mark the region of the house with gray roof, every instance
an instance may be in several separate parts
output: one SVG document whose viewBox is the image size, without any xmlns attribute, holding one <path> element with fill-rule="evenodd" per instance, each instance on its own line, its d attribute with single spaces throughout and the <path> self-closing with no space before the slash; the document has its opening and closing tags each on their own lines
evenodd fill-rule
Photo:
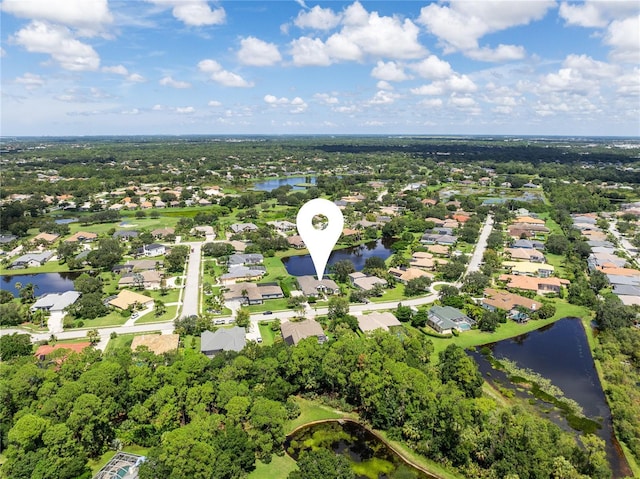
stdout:
<svg viewBox="0 0 640 479">
<path fill-rule="evenodd" d="M 81 295 L 81 293 L 76 291 L 67 291 L 63 293 L 50 293 L 42 296 L 29 308 L 33 312 L 41 310 L 48 312 L 62 312 L 69 306 L 75 303 Z"/>
<path fill-rule="evenodd" d="M 249 232 L 253 232 L 258 230 L 258 228 L 255 224 L 251 223 L 235 223 L 230 226 L 231 231 L 235 234 L 237 234 Z"/>
<path fill-rule="evenodd" d="M 456 308 L 448 306 L 432 306 L 428 312 L 428 318 L 427 322 L 433 329 L 442 334 L 451 334 L 452 330 L 465 331 L 470 329 L 475 322 L 461 311 Z"/>
<path fill-rule="evenodd" d="M 228 257 L 227 263 L 229 267 L 246 266 L 262 264 L 264 260 L 263 254 L 253 253 L 251 254 L 233 254 Z"/>
<path fill-rule="evenodd" d="M 223 285 L 231 284 L 240 281 L 249 281 L 261 279 L 266 273 L 266 268 L 262 266 L 238 266 L 230 268 L 229 272 L 220 276 L 220 280 Z"/>
<path fill-rule="evenodd" d="M 213 332 L 207 330 L 202 333 L 201 338 L 201 352 L 211 358 L 224 351 L 232 351 L 239 352 L 245 347 L 246 341 L 246 333 L 245 328 L 235 326 L 230 328 L 221 328 Z"/>
<path fill-rule="evenodd" d="M 113 238 L 118 239 L 122 241 L 129 241 L 139 236 L 139 232 L 132 230 L 121 230 L 113 233 Z"/>
<path fill-rule="evenodd" d="M 44 265 L 47 261 L 51 259 L 54 255 L 53 251 L 45 251 L 38 253 L 28 253 L 21 256 L 14 260 L 10 265 L 10 269 L 18 269 L 30 267 L 36 267 Z"/>
<path fill-rule="evenodd" d="M 289 345 L 296 345 L 300 340 L 311 337 L 317 337 L 318 343 L 322 344 L 328 339 L 320 324 L 316 321 L 312 319 L 307 319 L 305 320 L 296 322 L 287 321 L 281 324 L 281 331 L 284 341 Z"/>
</svg>

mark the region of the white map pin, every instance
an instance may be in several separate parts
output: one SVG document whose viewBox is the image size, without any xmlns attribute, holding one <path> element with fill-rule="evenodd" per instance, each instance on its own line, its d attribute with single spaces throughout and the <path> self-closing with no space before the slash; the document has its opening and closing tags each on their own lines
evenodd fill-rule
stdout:
<svg viewBox="0 0 640 479">
<path fill-rule="evenodd" d="M 318 280 L 322 280 L 327 262 L 332 250 L 342 233 L 344 223 L 344 219 L 341 210 L 332 202 L 326 199 L 316 198 L 305 203 L 300 209 L 297 215 L 296 223 L 298 232 L 310 253 L 316 272 Z M 316 229 L 313 224 L 313 218 L 318 215 L 324 215 L 328 220 L 328 224 L 322 229 Z"/>
</svg>

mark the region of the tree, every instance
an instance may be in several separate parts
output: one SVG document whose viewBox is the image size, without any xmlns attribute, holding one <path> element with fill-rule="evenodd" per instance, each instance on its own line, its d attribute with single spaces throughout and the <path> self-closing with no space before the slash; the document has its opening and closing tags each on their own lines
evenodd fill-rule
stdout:
<svg viewBox="0 0 640 479">
<path fill-rule="evenodd" d="M 331 265 L 331 270 L 337 282 L 347 282 L 350 274 L 355 272 L 355 268 L 353 264 L 350 260 L 341 260 Z"/>
<path fill-rule="evenodd" d="M 18 303 L 12 302 L 0 304 L 0 326 L 16 326 L 23 322 L 27 319 L 26 315 L 24 311 Z"/>
<path fill-rule="evenodd" d="M 604 300 L 598 306 L 596 312 L 596 321 L 599 328 L 603 330 L 612 329 L 617 329 L 630 326 L 635 317 L 635 313 L 631 307 L 625 306 L 617 296 L 612 294 L 606 296 Z"/>
<path fill-rule="evenodd" d="M 248 431 L 249 436 L 255 444 L 257 449 L 257 457 L 262 460 L 268 462 L 270 461 L 272 452 L 281 446 L 285 439 L 284 424 L 287 419 L 287 411 L 281 403 L 262 397 L 257 397 L 254 401 L 249 414 L 249 421 L 250 427 Z"/>
<path fill-rule="evenodd" d="M 83 294 L 75 303 L 68 307 L 69 312 L 79 319 L 94 319 L 98 317 L 103 316 L 108 313 L 108 309 L 103 302 L 101 293 L 93 292 L 94 293 Z"/>
<path fill-rule="evenodd" d="M 165 264 L 167 271 L 172 272 L 180 272 L 183 270 L 185 262 L 189 253 L 189 247 L 185 245 L 180 245 L 172 247 L 169 253 L 165 257 Z"/>
<path fill-rule="evenodd" d="M 19 296 L 22 303 L 31 303 L 35 301 L 35 291 L 37 288 L 37 286 L 30 282 L 22 286 L 19 290 Z M 17 282 L 16 285 L 17 288 Z"/>
<path fill-rule="evenodd" d="M 346 298 L 338 296 L 333 296 L 329 299 L 328 308 L 328 318 L 331 320 L 341 319 L 349 314 L 349 302 Z"/>
<path fill-rule="evenodd" d="M 396 317 L 399 321 L 404 322 L 410 321 L 413 315 L 413 312 L 410 306 L 403 306 L 402 303 L 398 303 L 395 313 L 394 313 Z"/>
<path fill-rule="evenodd" d="M 101 238 L 98 242 L 97 248 L 89 253 L 87 257 L 87 262 L 93 267 L 105 270 L 109 270 L 114 266 L 119 263 L 124 253 L 124 249 L 118 239 L 114 238 Z"/>
<path fill-rule="evenodd" d="M 439 357 L 439 364 L 440 376 L 443 383 L 450 381 L 454 382 L 463 391 L 467 397 L 480 397 L 482 393 L 482 388 L 483 380 L 482 375 L 478 370 L 477 366 L 473 359 L 467 355 L 461 347 L 451 343 L 445 350 L 440 352 Z"/>
<path fill-rule="evenodd" d="M 363 272 L 370 275 L 372 271 L 380 269 L 386 270 L 386 266 L 385 261 L 383 258 L 376 256 L 371 256 L 365 260 L 365 263 L 363 268 Z"/>
<path fill-rule="evenodd" d="M 460 261 L 455 261 L 453 260 L 449 262 L 440 266 L 439 270 L 442 274 L 443 278 L 447 281 L 455 281 L 464 273 L 465 269 L 465 265 Z"/>
<path fill-rule="evenodd" d="M 485 310 L 482 315 L 482 316 L 478 322 L 478 327 L 481 331 L 490 332 L 494 332 L 500 323 L 501 315 L 498 311 L 491 311 Z"/>
<path fill-rule="evenodd" d="M 554 316 L 556 312 L 556 306 L 552 303 L 543 303 L 541 307 L 535 312 L 534 317 L 537 317 L 539 319 L 546 319 L 550 318 Z"/>
<path fill-rule="evenodd" d="M 74 289 L 82 294 L 95 293 L 97 292 L 102 293 L 103 287 L 102 279 L 98 276 L 92 276 L 86 273 L 84 273 L 74 280 Z"/>
<path fill-rule="evenodd" d="M 228 243 L 207 243 L 202 246 L 202 251 L 205 256 L 209 256 L 217 258 L 232 255 L 235 251 L 234 247 Z"/>
<path fill-rule="evenodd" d="M 236 312 L 236 324 L 237 326 L 245 328 L 249 326 L 250 322 L 250 313 L 248 309 L 243 307 L 240 307 Z"/>
<path fill-rule="evenodd" d="M 485 289 L 490 286 L 491 279 L 487 276 L 480 272 L 471 272 L 464 279 L 462 287 L 462 291 L 476 296 L 482 295 Z"/>
<path fill-rule="evenodd" d="M 545 245 L 545 250 L 550 253 L 560 255 L 564 255 L 568 249 L 570 244 L 566 236 L 559 234 L 550 234 L 547 239 Z"/>
<path fill-rule="evenodd" d="M 594 292 L 598 293 L 609 285 L 609 281 L 607 277 L 601 270 L 596 270 L 591 273 L 589 280 L 589 284 L 591 288 Z"/>
<path fill-rule="evenodd" d="M 93 345 L 97 344 L 100 340 L 100 334 L 98 330 L 96 329 L 92 329 L 87 332 L 87 337 L 92 346 Z"/>
<path fill-rule="evenodd" d="M 166 311 L 166 306 L 164 302 L 160 300 L 155 300 L 154 305 L 154 315 L 157 317 L 162 316 Z"/>
<path fill-rule="evenodd" d="M 352 469 L 349 460 L 343 455 L 337 454 L 323 447 L 313 450 L 302 452 L 297 462 L 298 470 L 290 472 L 286 479 L 325 479 L 329 478 L 336 479 L 355 479 L 356 475 Z"/>
<path fill-rule="evenodd" d="M 1 289 L 0 292 L 0 304 L 5 304 L 11 302 L 14 298 L 13 294 L 9 291 L 5 289 Z"/>
<path fill-rule="evenodd" d="M 411 322 L 412 326 L 417 327 L 423 327 L 426 325 L 428 318 L 428 311 L 425 309 L 420 309 L 419 311 L 414 314 L 411 320 Z"/>
<path fill-rule="evenodd" d="M 0 336 L 0 360 L 7 361 L 15 357 L 24 356 L 28 356 L 32 354 L 33 350 L 29 334 L 12 333 L 14 334 Z"/>
<path fill-rule="evenodd" d="M 423 277 L 414 278 L 408 281 L 404 287 L 405 296 L 414 296 L 422 294 L 428 291 L 431 284 L 431 279 L 426 276 L 421 276 Z"/>
</svg>

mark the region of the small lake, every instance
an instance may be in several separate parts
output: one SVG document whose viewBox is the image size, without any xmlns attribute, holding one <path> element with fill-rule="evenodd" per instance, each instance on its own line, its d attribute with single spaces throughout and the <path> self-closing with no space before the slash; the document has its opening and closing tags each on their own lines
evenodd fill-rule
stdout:
<svg viewBox="0 0 640 479">
<path fill-rule="evenodd" d="M 24 285 L 31 283 L 36 286 L 35 293 L 36 297 L 50 293 L 61 293 L 73 290 L 74 287 L 73 282 L 81 273 L 77 272 L 66 272 L 64 273 L 46 273 L 30 274 L 8 275 L 0 275 L 0 289 L 10 291 L 14 296 L 18 297 L 18 291 L 15 287 L 16 283 L 20 283 Z"/>
<path fill-rule="evenodd" d="M 395 240 L 391 238 L 385 238 L 369 242 L 362 245 L 351 247 L 333 251 L 329 257 L 326 270 L 328 274 L 330 266 L 341 260 L 351 260 L 357 272 L 362 270 L 367 259 L 373 256 L 376 256 L 386 260 L 394 253 L 390 248 Z M 310 254 L 285 257 L 282 261 L 288 273 L 294 276 L 315 275 L 315 269 Z"/>
<path fill-rule="evenodd" d="M 288 437 L 285 443 L 285 450 L 296 461 L 303 451 L 323 447 L 348 458 L 354 471 L 359 479 L 436 479 L 434 477 L 416 469 L 402 460 L 396 453 L 369 431 L 355 422 L 335 420 L 314 424 L 301 428 Z"/>
<path fill-rule="evenodd" d="M 611 415 L 595 366 L 581 321 L 577 318 L 564 318 L 554 323 L 532 332 L 487 345 L 496 359 L 508 359 L 517 363 L 518 368 L 529 369 L 548 379 L 563 391 L 565 396 L 576 401 L 582 408 L 586 416 L 602 423 L 602 427 L 595 433 L 606 442 L 607 457 L 615 477 L 623 477 L 631 473 L 613 431 Z M 506 385 L 506 376 L 503 372 L 493 369 L 487 359 L 477 351 L 471 353 L 484 376 L 490 382 L 499 379 Z M 569 428 L 565 423 L 559 425 Z M 552 419 L 558 423 L 558 417 Z"/>
<path fill-rule="evenodd" d="M 316 184 L 316 177 L 294 176 L 293 177 L 279 178 L 274 178 L 258 182 L 254 184 L 253 189 L 260 191 L 271 191 L 281 186 L 292 186 L 294 190 L 302 190 L 305 188 L 296 185 L 307 183 L 309 179 L 311 184 Z"/>
</svg>

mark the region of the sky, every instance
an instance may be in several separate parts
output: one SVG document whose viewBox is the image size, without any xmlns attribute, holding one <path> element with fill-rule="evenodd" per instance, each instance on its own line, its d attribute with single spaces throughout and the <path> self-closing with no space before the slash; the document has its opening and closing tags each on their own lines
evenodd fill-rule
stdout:
<svg viewBox="0 0 640 479">
<path fill-rule="evenodd" d="M 568 2 L 551 0 L 413 1 L 342 1 L 73 0 L 1 0 L 1 73 L 0 136 L 245 134 L 542 135 L 640 136 L 640 4 L 637 0 Z"/>
</svg>

